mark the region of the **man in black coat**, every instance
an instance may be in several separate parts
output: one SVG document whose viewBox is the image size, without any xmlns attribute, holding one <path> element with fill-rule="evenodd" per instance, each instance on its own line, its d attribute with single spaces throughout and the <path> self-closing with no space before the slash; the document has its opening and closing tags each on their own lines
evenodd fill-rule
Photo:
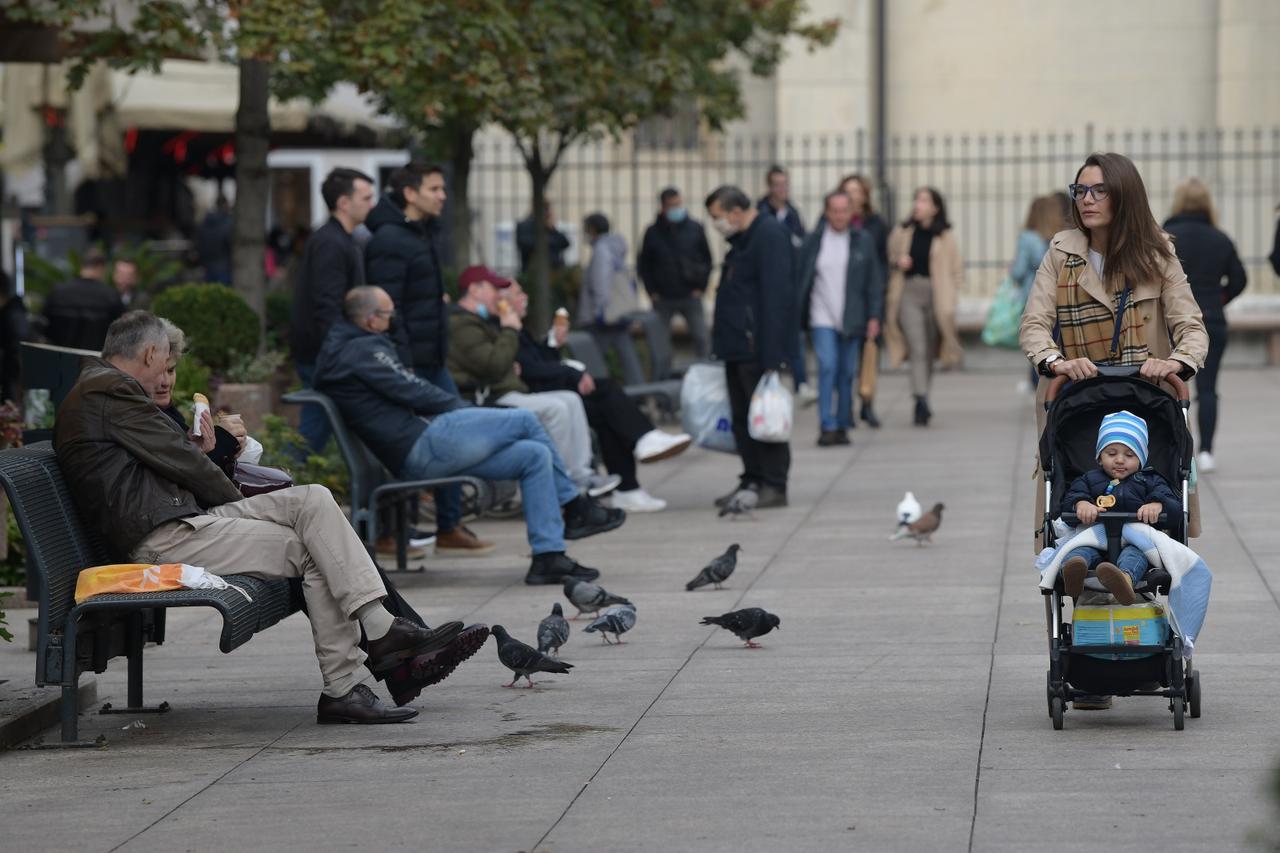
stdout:
<svg viewBox="0 0 1280 853">
<path fill-rule="evenodd" d="M 53 345 L 100 352 L 110 324 L 124 313 L 124 307 L 117 292 L 104 281 L 107 261 L 105 254 L 100 249 L 89 249 L 84 256 L 77 276 L 54 286 L 42 309 L 46 320 L 46 337 Z"/>
<path fill-rule="evenodd" d="M 651 298 L 655 310 L 669 326 L 674 314 L 678 313 L 686 320 L 699 359 L 705 359 L 709 353 L 709 342 L 702 300 L 711 273 L 711 255 L 702 224 L 689 218 L 679 190 L 667 187 L 660 194 L 661 209 L 656 220 L 645 232 L 637 262 L 637 272 Z"/>
<path fill-rule="evenodd" d="M 331 214 L 329 220 L 312 234 L 306 243 L 294 287 L 290 328 L 290 345 L 296 369 L 305 389 L 312 387 L 317 356 L 330 327 L 342 318 L 342 299 L 351 288 L 365 284 L 363 257 L 352 236 L 354 229 L 366 220 L 374 202 L 373 181 L 369 176 L 352 169 L 338 168 L 330 172 L 322 184 L 321 193 Z M 299 431 L 314 453 L 322 451 L 331 434 L 327 418 L 320 406 L 308 405 L 302 409 Z"/>
<path fill-rule="evenodd" d="M 544 229 L 547 233 L 550 270 L 561 270 L 566 266 L 564 255 L 570 244 L 568 237 L 556 227 L 556 221 L 551 202 L 547 200 L 545 207 Z M 519 254 L 521 271 L 526 271 L 530 269 L 536 244 L 536 231 L 532 211 L 528 216 L 519 222 L 516 229 L 516 241 Z"/>
<path fill-rule="evenodd" d="M 790 457 L 789 443 L 764 443 L 749 437 L 747 414 L 752 393 L 762 377 L 787 365 L 790 347 L 798 332 L 792 272 L 793 261 L 790 235 L 775 218 L 761 215 L 741 188 L 723 185 L 706 198 L 706 207 L 714 228 L 732 245 L 725 258 L 715 303 L 712 348 L 716 356 L 725 362 L 734 436 L 743 465 L 739 488 L 716 502 L 722 506 L 733 500 L 737 491 L 746 489 L 758 492 L 757 508 L 785 506 Z"/>
</svg>

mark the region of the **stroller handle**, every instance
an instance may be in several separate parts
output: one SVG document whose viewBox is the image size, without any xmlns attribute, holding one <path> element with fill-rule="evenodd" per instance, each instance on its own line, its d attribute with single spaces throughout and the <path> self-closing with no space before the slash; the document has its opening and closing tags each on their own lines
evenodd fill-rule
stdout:
<svg viewBox="0 0 1280 853">
<path fill-rule="evenodd" d="M 1140 365 L 1119 366 L 1115 365 L 1095 365 L 1099 376 L 1116 377 L 1139 377 Z M 1189 390 L 1186 383 L 1176 374 L 1171 374 L 1161 381 L 1168 383 L 1173 389 L 1176 398 L 1185 408 L 1190 404 Z M 1070 380 L 1068 376 L 1058 375 L 1051 380 L 1046 391 L 1045 402 L 1046 408 L 1054 401 L 1061 390 Z"/>
<path fill-rule="evenodd" d="M 1105 527 L 1105 521 L 1110 520 L 1113 526 L 1139 522 L 1136 512 L 1100 512 L 1096 523 L 1104 523 Z M 1065 512 L 1060 515 L 1063 522 L 1074 527 L 1080 524 L 1075 512 Z M 1161 512 L 1156 523 L 1160 527 L 1168 524 L 1168 513 Z"/>
</svg>

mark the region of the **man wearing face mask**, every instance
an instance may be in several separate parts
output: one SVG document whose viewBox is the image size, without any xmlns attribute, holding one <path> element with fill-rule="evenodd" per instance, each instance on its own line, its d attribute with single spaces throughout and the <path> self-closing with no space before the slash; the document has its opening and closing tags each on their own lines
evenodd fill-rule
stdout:
<svg viewBox="0 0 1280 853">
<path fill-rule="evenodd" d="M 787 506 L 787 480 L 790 463 L 789 443 L 760 443 L 749 436 L 747 415 L 751 396 L 764 373 L 785 368 L 791 344 L 797 334 L 795 289 L 792 277 L 792 247 L 789 232 L 773 217 L 761 215 L 741 188 L 725 185 L 710 193 L 705 203 L 712 225 L 731 245 L 724 260 L 714 308 L 712 350 L 725 364 L 735 440 L 744 465 L 738 488 L 717 500 L 717 506 L 727 505 L 741 489 L 758 492 L 757 509 Z"/>
<path fill-rule="evenodd" d="M 659 194 L 661 209 L 655 222 L 646 230 L 637 262 L 637 272 L 651 298 L 655 310 L 669 326 L 673 316 L 678 313 L 684 318 L 694 342 L 697 358 L 706 359 L 710 349 L 702 299 L 706 289 L 711 270 L 710 250 L 702 224 L 688 217 L 679 189 L 669 187 Z"/>
</svg>

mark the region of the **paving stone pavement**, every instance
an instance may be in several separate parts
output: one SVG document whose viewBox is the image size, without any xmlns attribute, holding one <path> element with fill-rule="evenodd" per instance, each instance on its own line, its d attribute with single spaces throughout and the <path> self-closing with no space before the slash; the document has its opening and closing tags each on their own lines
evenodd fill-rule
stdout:
<svg viewBox="0 0 1280 853">
<path fill-rule="evenodd" d="M 1031 456 L 1035 438 L 1030 403 L 1012 388 L 1021 372 L 1013 360 L 1008 371 L 939 375 L 930 429 L 913 429 L 904 377 L 885 377 L 880 402 L 883 430 L 855 429 L 852 448 L 817 449 L 813 409 L 798 416 L 789 509 L 759 512 L 756 521 L 719 521 L 709 503 L 734 481 L 735 458 L 698 450 L 641 470 L 644 485 L 672 503 L 666 513 L 632 516 L 620 531 L 570 545 L 573 556 L 603 570 L 606 585 L 638 603 L 639 623 L 618 648 L 576 629 L 562 653 L 575 667 L 570 675 L 544 677 L 533 690 L 508 690 L 492 644 L 416 703 L 422 716 L 403 727 L 319 727 L 313 722 L 318 683 L 307 622 L 295 616 L 228 656 L 217 652 L 214 612 L 170 612 L 167 643 L 146 653 L 148 701 L 169 700 L 174 711 L 125 730 L 129 717 L 83 715 L 81 735 L 110 737 L 107 749 L 0 753 L 0 850 L 340 850 L 514 851 L 1053 850 L 1084 843 L 1111 851 L 1248 849 L 1250 834 L 1276 825 L 1266 788 L 1280 757 L 1280 650 L 1274 643 L 1280 610 L 1280 541 L 1273 536 L 1280 457 L 1274 446 L 1280 371 L 1228 371 L 1224 376 L 1217 472 L 1203 480 L 1205 536 L 1194 544 L 1215 571 L 1213 602 L 1196 659 L 1204 674 L 1204 715 L 1176 733 L 1165 702 L 1122 698 L 1110 712 L 1069 712 L 1065 731 L 1052 731 L 1042 690 L 1047 662 L 1042 602 L 1031 566 Z M 405 595 L 429 618 L 497 622 L 527 640 L 560 591 L 521 584 L 527 557 L 520 523 L 481 521 L 475 528 L 502 543 L 497 555 L 473 560 L 427 560 L 427 572 L 402 579 Z M 896 502 L 910 488 L 924 503 L 946 502 L 944 522 L 931 547 L 889 541 Z M 783 618 L 760 650 L 748 650 L 725 632 L 698 626 L 699 616 L 761 605 Z M 702 564 L 735 540 L 744 546 L 738 570 L 723 591 L 682 589 Z M 33 656 L 9 644 L 0 649 L 0 678 L 30 678 Z M 99 701 L 124 701 L 123 663 L 98 678 Z"/>
</svg>

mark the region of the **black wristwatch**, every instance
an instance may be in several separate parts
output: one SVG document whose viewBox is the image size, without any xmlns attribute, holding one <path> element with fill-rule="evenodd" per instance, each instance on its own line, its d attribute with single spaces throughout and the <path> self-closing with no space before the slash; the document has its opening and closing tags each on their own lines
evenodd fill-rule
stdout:
<svg viewBox="0 0 1280 853">
<path fill-rule="evenodd" d="M 1052 365 L 1063 358 L 1059 353 L 1053 353 L 1048 356 L 1037 366 L 1037 370 L 1040 375 L 1049 378 L 1053 378 L 1057 374 L 1052 370 Z"/>
</svg>

